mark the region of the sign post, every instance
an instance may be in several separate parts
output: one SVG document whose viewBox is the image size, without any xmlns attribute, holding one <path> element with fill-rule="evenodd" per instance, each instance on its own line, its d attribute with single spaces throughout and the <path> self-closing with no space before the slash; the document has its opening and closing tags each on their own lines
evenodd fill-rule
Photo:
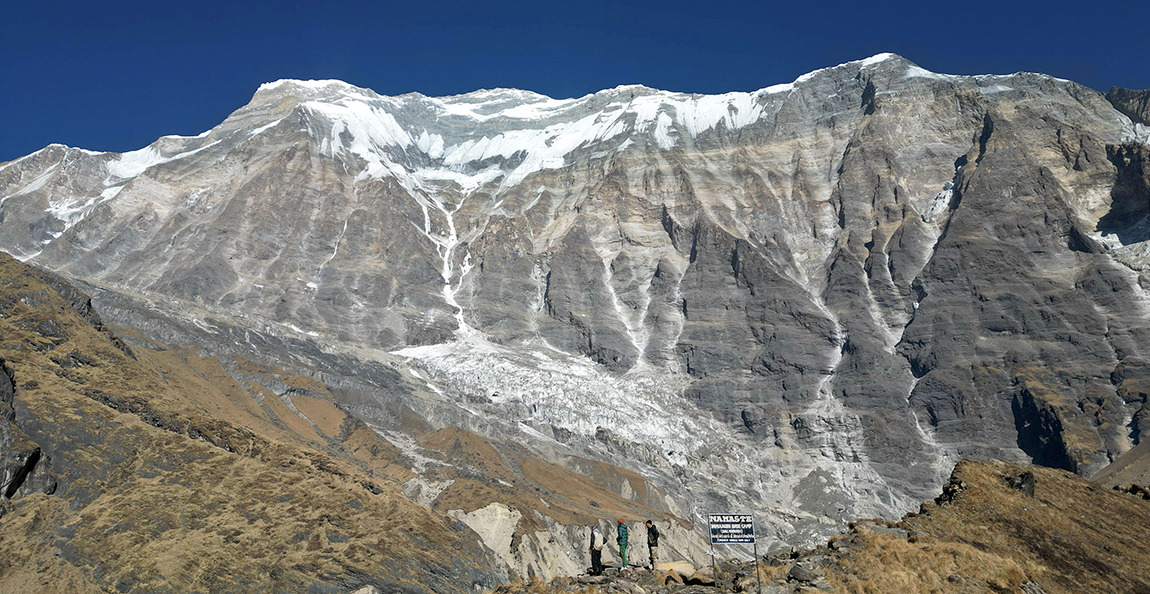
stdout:
<svg viewBox="0 0 1150 594">
<path fill-rule="evenodd" d="M 716 544 L 752 544 L 754 551 L 754 563 L 759 592 L 761 594 L 761 583 L 753 518 L 752 514 L 709 514 L 710 540 L 712 547 L 712 567 L 717 586 L 718 576 L 715 567 L 715 558 L 718 554 L 714 549 Z"/>
</svg>

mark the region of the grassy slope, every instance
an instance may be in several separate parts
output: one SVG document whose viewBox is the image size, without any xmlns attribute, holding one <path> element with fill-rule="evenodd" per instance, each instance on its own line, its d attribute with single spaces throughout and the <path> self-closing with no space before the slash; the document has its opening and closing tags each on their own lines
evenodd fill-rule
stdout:
<svg viewBox="0 0 1150 594">
<path fill-rule="evenodd" d="M 213 361 L 171 351 L 124 353 L 115 337 L 93 318 L 87 319 L 52 287 L 59 282 L 0 254 L 0 355 L 14 372 L 19 424 L 48 454 L 60 487 L 53 495 L 31 494 L 16 498 L 0 524 L 0 592 L 102 591 L 111 588 L 126 592 L 211 592 L 344 591 L 366 583 L 446 592 L 469 590 L 475 580 L 491 584 L 493 561 L 474 536 L 451 519 L 411 502 L 400 493 L 397 484 L 408 476 L 394 449 L 325 401 L 300 390 L 290 401 L 310 414 L 306 420 L 265 388 L 239 386 Z M 351 455 L 334 457 L 326 448 L 342 434 Z M 44 320 L 52 320 L 56 329 L 44 334 Z"/>
<path fill-rule="evenodd" d="M 1066 471 L 990 460 L 982 462 L 961 461 L 956 467 L 947 490 L 937 501 L 924 503 L 920 514 L 910 514 L 899 524 L 861 523 L 851 533 L 831 540 L 842 541 L 825 576 L 836 592 L 865 593 L 892 592 L 922 593 L 939 592 L 1021 592 L 1027 582 L 1038 584 L 1046 594 L 1086 592 L 1150 593 L 1150 579 L 1144 569 L 1150 565 L 1150 554 L 1144 546 L 1145 535 L 1150 532 L 1150 503 L 1130 495 L 1114 492 Z M 1033 497 L 1011 487 L 1008 482 L 1028 470 L 1036 477 Z"/>
<path fill-rule="evenodd" d="M 665 509 L 648 506 L 638 501 L 624 498 L 604 484 L 607 480 L 598 481 L 554 463 L 535 458 L 523 447 L 491 440 L 457 427 L 452 426 L 422 435 L 420 441 L 429 454 L 451 462 L 449 466 L 436 469 L 437 479 L 455 480 L 436 500 L 434 508 L 443 511 L 459 509 L 467 513 L 496 501 L 520 511 L 523 516 L 513 536 L 517 539 L 526 532 L 546 529 L 535 514 L 549 516 L 563 524 L 589 526 L 601 519 L 625 518 L 632 521 L 643 518 L 678 519 Z M 638 475 L 610 465 L 600 463 L 604 475 L 610 472 L 624 477 L 638 489 L 661 493 Z"/>
<path fill-rule="evenodd" d="M 924 505 L 924 514 L 905 520 L 913 528 L 929 532 L 935 541 L 964 545 L 1014 564 L 1051 594 L 1059 592 L 1150 592 L 1150 553 L 1145 546 L 1145 539 L 1150 530 L 1150 503 L 1133 496 L 1112 491 L 1066 471 L 990 461 L 981 463 L 960 462 L 952 478 L 968 485 L 951 503 Z M 1025 471 L 1032 471 L 1036 478 L 1033 498 L 1009 487 L 1007 481 Z"/>
</svg>

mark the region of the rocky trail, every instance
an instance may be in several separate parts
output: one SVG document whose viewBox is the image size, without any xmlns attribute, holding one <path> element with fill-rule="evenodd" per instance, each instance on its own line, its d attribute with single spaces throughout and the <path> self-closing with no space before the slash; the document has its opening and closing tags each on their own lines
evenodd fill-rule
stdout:
<svg viewBox="0 0 1150 594">
<path fill-rule="evenodd" d="M 1108 489 L 1064 471 L 994 461 L 976 462 L 962 461 L 938 497 L 897 522 L 869 519 L 851 523 L 849 531 L 829 539 L 825 545 L 761 556 L 757 568 L 751 561 L 729 560 L 719 563 L 715 574 L 709 566 L 696 568 L 684 561 L 658 564 L 654 569 L 609 567 L 603 576 L 580 576 L 533 583 L 518 582 L 496 588 L 494 593 L 669 594 L 755 593 L 761 591 L 765 594 L 897 592 L 1005 592 L 1031 594 L 1066 592 L 1150 592 L 1150 580 L 1143 570 L 1150 558 L 1143 545 L 1150 523 L 1150 502 L 1137 493 Z"/>
</svg>

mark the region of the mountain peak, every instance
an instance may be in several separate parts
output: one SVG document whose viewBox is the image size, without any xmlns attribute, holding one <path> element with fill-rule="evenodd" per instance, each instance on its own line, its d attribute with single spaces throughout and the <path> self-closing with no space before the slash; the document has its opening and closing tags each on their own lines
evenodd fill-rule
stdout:
<svg viewBox="0 0 1150 594">
<path fill-rule="evenodd" d="M 280 79 L 275 81 L 261 84 L 258 91 L 271 90 L 283 87 L 293 87 L 314 90 L 319 90 L 334 87 L 338 87 L 348 89 L 360 89 L 346 82 L 336 79 L 324 79 L 318 80 L 310 79 L 306 80 L 296 79 Z"/>
</svg>

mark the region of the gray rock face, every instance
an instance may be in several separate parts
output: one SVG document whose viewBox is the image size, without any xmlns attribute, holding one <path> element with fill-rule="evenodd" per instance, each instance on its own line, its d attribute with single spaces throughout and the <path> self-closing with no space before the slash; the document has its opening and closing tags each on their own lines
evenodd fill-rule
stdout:
<svg viewBox="0 0 1150 594">
<path fill-rule="evenodd" d="M 543 448 L 556 441 L 643 471 L 694 512 L 759 509 L 767 535 L 789 542 L 816 540 L 850 517 L 901 515 L 943 482 L 957 456 L 993 456 L 1037 461 L 1089 474 L 1131 447 L 1150 421 L 1145 383 L 1150 309 L 1142 273 L 1150 259 L 1150 185 L 1145 118 L 1125 100 L 1039 74 L 967 77 L 933 74 L 890 54 L 826 69 L 756 92 L 703 97 L 626 86 L 567 101 L 506 89 L 442 98 L 386 97 L 336 81 L 270 83 L 219 126 L 197 137 L 165 137 L 143 150 L 117 155 L 53 146 L 0 167 L 0 248 L 36 264 L 127 294 L 197 304 L 234 324 L 309 336 L 335 350 L 353 348 L 365 359 L 402 359 L 438 391 L 467 405 L 451 420 L 491 433 L 510 432 Z"/>
<path fill-rule="evenodd" d="M 1112 87 L 1106 95 L 1107 100 L 1111 102 L 1115 108 L 1129 117 L 1134 121 L 1150 126 L 1150 90 L 1135 90 L 1118 87 Z"/>
<path fill-rule="evenodd" d="M 0 517 L 6 512 L 8 500 L 30 493 L 53 493 L 57 485 L 52 472 L 50 459 L 35 442 L 28 437 L 17 423 L 13 375 L 10 369 L 0 359 Z"/>
</svg>

